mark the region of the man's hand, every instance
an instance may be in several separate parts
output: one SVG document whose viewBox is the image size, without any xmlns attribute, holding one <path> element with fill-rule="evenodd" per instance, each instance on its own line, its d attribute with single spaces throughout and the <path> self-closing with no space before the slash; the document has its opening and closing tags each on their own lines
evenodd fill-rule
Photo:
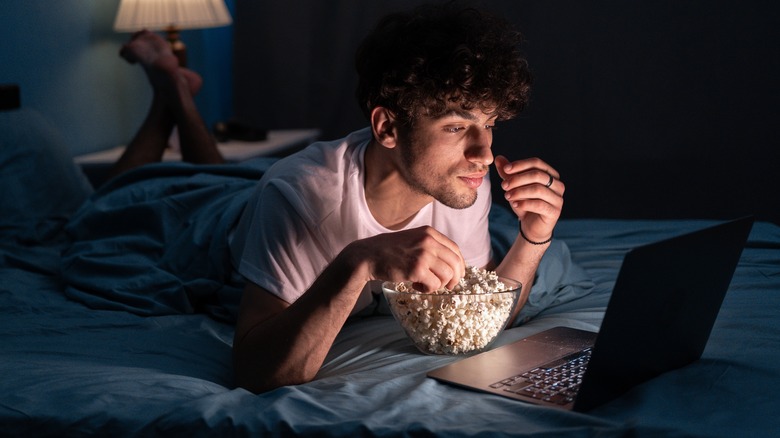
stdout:
<svg viewBox="0 0 780 438">
<path fill-rule="evenodd" d="M 498 156 L 495 160 L 496 167 L 502 180 L 501 186 L 505 192 L 505 197 L 509 202 L 512 209 L 518 217 L 521 223 L 522 231 L 527 240 L 535 242 L 544 242 L 552 237 L 553 231 L 561 213 L 565 188 L 558 172 L 545 162 L 537 158 L 531 158 L 510 162 L 504 156 Z"/>
<path fill-rule="evenodd" d="M 443 234 L 431 227 L 425 226 L 409 230 L 383 234 L 354 242 L 346 248 L 353 255 L 367 262 L 369 279 L 374 280 L 399 281 L 412 281 L 415 289 L 425 292 L 431 291 L 444 287 L 453 288 L 465 274 L 465 261 L 457 245 Z"/>
</svg>

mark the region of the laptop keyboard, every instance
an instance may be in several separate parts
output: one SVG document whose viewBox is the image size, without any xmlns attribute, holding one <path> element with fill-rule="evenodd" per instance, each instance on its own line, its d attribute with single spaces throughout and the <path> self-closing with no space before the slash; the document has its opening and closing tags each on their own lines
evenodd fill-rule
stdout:
<svg viewBox="0 0 780 438">
<path fill-rule="evenodd" d="M 549 402 L 564 405 L 572 402 L 579 388 L 591 354 L 591 347 L 564 357 L 519 375 L 504 379 L 489 386 L 495 389 L 502 388 L 506 391 Z"/>
</svg>

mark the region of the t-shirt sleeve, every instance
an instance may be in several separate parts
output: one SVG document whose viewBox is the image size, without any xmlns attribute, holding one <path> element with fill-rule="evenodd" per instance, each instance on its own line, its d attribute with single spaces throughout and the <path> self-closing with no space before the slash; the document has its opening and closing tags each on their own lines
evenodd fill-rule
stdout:
<svg viewBox="0 0 780 438">
<path fill-rule="evenodd" d="M 242 276 L 285 301 L 291 303 L 298 299 L 308 288 L 327 263 L 323 254 L 316 250 L 318 236 L 311 232 L 312 228 L 307 222 L 305 215 L 300 208 L 294 207 L 301 202 L 293 189 L 283 184 L 268 184 L 253 196 L 244 212 L 231 241 L 231 248 L 234 266 Z"/>
</svg>

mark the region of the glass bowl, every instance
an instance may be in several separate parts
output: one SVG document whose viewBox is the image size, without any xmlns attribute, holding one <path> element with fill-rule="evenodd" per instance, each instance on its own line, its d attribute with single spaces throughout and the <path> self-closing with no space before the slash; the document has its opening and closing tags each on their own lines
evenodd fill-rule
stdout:
<svg viewBox="0 0 780 438">
<path fill-rule="evenodd" d="M 396 283 L 387 281 L 382 284 L 382 289 L 393 315 L 417 348 L 422 352 L 428 354 L 462 356 L 471 355 L 488 350 L 508 323 L 521 291 L 521 284 L 516 281 L 499 277 L 506 289 L 498 292 L 478 293 L 450 292 L 444 289 L 429 293 L 415 291 L 409 282 Z"/>
</svg>

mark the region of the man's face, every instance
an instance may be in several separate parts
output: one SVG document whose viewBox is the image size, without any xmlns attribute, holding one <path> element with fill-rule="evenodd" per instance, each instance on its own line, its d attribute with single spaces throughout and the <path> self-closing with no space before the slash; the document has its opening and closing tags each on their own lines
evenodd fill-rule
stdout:
<svg viewBox="0 0 780 438">
<path fill-rule="evenodd" d="M 495 124 L 495 116 L 483 112 L 479 110 L 466 111 L 459 108 L 453 108 L 443 116 L 435 118 L 424 116 L 419 117 L 411 128 L 402 128 L 399 137 L 403 167 L 400 171 L 412 189 L 422 194 L 427 195 L 452 208 L 462 209 L 473 205 L 477 198 L 477 191 L 488 171 L 488 166 L 494 161 L 491 149 L 492 141 L 492 129 Z"/>
</svg>

